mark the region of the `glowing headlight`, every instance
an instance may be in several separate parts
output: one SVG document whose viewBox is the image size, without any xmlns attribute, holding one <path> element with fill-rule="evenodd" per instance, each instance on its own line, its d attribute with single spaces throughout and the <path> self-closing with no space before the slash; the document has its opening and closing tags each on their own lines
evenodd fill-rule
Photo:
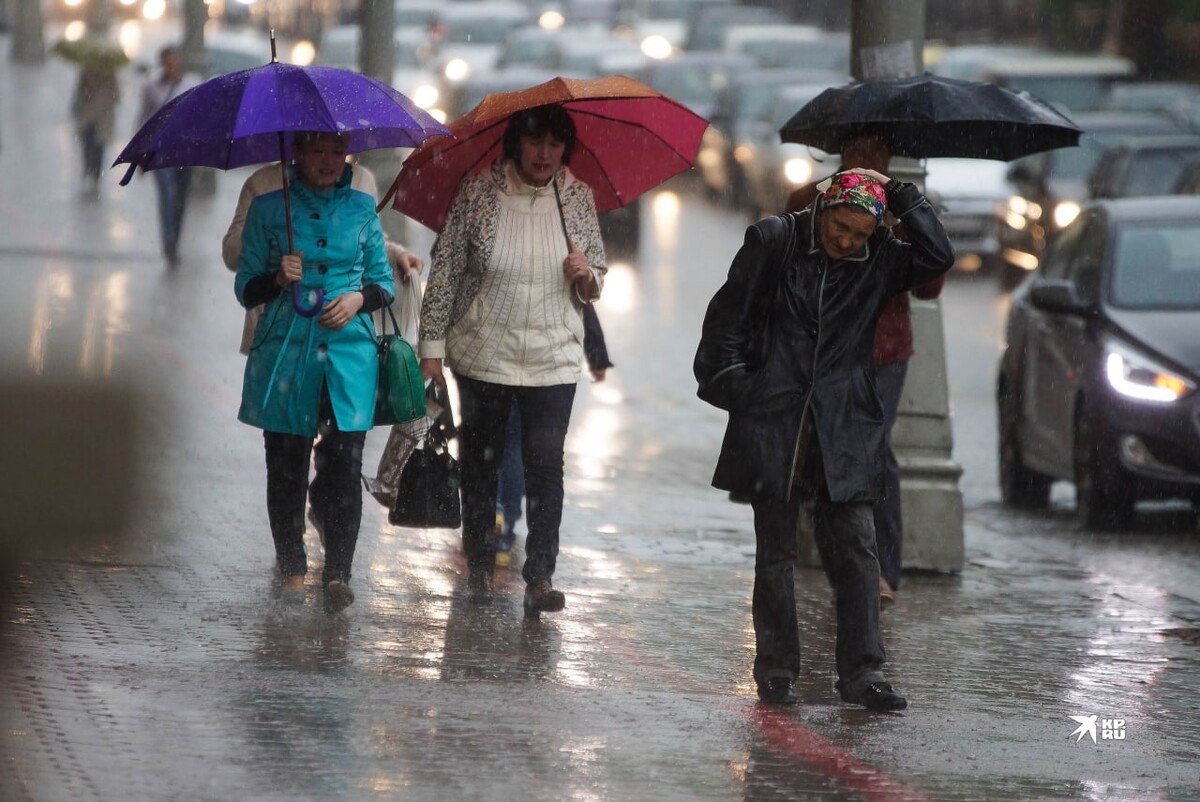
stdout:
<svg viewBox="0 0 1200 802">
<path fill-rule="evenodd" d="M 1173 373 L 1149 358 L 1114 344 L 1108 344 L 1106 359 L 1106 377 L 1110 386 L 1122 395 L 1140 400 L 1164 403 L 1175 402 L 1195 389 L 1195 384 Z"/>
<path fill-rule="evenodd" d="M 669 40 L 663 36 L 655 34 L 646 37 L 642 42 L 640 47 L 643 54 L 650 58 L 657 59 L 664 59 L 670 56 L 673 51 L 673 47 Z"/>
<path fill-rule="evenodd" d="M 563 27 L 565 19 L 562 13 L 556 10 L 547 10 L 540 15 L 538 21 L 539 27 L 544 30 L 557 30 Z"/>
<path fill-rule="evenodd" d="M 145 20 L 152 21 L 160 19 L 164 16 L 166 9 L 165 0 L 147 0 L 142 8 L 142 15 Z"/>
<path fill-rule="evenodd" d="M 456 82 L 464 80 L 470 75 L 470 66 L 468 62 L 461 58 L 453 58 L 445 65 L 443 73 L 448 80 Z"/>
<path fill-rule="evenodd" d="M 1076 219 L 1081 212 L 1081 208 L 1079 204 L 1073 201 L 1061 201 L 1054 207 L 1053 216 L 1055 225 L 1060 228 L 1064 228 Z"/>
<path fill-rule="evenodd" d="M 291 60 L 293 64 L 302 65 L 310 65 L 314 62 L 316 54 L 316 49 L 311 41 L 304 39 L 295 43 L 291 49 Z"/>
<path fill-rule="evenodd" d="M 789 183 L 799 186 L 807 183 L 811 180 L 813 173 L 813 165 L 810 160 L 803 158 L 792 158 L 785 161 L 783 168 L 784 176 Z"/>
<path fill-rule="evenodd" d="M 414 90 L 412 94 L 412 101 L 419 107 L 423 109 L 428 110 L 436 104 L 439 98 L 439 93 L 437 88 L 432 85 L 421 85 Z"/>
</svg>

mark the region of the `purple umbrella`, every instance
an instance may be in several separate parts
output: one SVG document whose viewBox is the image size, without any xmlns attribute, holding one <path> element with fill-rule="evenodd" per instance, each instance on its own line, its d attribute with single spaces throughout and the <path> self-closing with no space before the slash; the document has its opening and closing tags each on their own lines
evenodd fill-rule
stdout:
<svg viewBox="0 0 1200 802">
<path fill-rule="evenodd" d="M 348 153 L 391 147 L 415 147 L 432 135 L 450 135 L 450 131 L 399 91 L 373 78 L 343 69 L 285 64 L 273 60 L 263 66 L 217 76 L 177 96 L 164 105 L 143 124 L 113 163 L 130 165 L 120 184 L 127 185 L 138 166 L 145 170 L 173 167 L 204 166 L 225 169 L 278 160 L 285 164 L 291 157 L 291 139 L 296 132 L 317 131 L 348 135 Z M 319 313 L 324 297 L 318 297 L 313 307 L 304 309 L 297 286 L 293 285 L 293 303 L 299 313 L 309 316 Z M 283 166 L 289 252 L 294 251 L 287 177 Z"/>
</svg>

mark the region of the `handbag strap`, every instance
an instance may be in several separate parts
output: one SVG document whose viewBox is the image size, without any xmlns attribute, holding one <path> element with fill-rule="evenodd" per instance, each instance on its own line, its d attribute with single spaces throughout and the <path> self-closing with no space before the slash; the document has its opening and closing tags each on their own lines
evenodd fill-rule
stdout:
<svg viewBox="0 0 1200 802">
<path fill-rule="evenodd" d="M 393 333 L 399 336 L 400 329 L 390 305 L 386 305 L 382 308 L 386 311 L 386 315 L 381 315 L 381 328 L 379 337 L 377 342 L 382 342 L 383 338 L 387 336 L 387 319 L 391 318 L 393 329 Z"/>
</svg>

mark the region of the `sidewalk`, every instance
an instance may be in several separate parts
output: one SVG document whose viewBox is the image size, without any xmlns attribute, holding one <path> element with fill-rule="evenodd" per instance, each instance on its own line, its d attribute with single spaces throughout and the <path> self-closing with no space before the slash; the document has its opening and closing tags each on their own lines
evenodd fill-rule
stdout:
<svg viewBox="0 0 1200 802">
<path fill-rule="evenodd" d="M 580 386 L 567 453 L 567 501 L 556 585 L 568 594 L 567 610 L 531 623 L 522 619 L 519 565 L 498 578 L 498 600 L 485 608 L 468 603 L 456 531 L 395 528 L 367 497 L 353 583 L 359 600 L 341 616 L 323 615 L 314 570 L 305 609 L 282 608 L 270 599 L 271 545 L 265 522 L 261 436 L 235 421 L 243 361 L 237 351 L 241 320 L 218 246 L 245 172 L 218 175 L 216 195 L 189 208 L 184 265 L 172 276 L 157 256 L 152 187 L 144 180 L 118 190 L 115 172 L 101 204 L 83 205 L 72 191 L 76 157 L 64 113 L 71 72 L 62 64 L 0 66 L 0 220 L 1 365 L 10 372 L 24 365 L 32 332 L 49 331 L 48 363 L 64 373 L 76 368 L 87 337 L 84 308 L 107 320 L 116 377 L 136 377 L 146 394 L 145 492 L 133 532 L 122 542 L 85 544 L 15 567 L 0 630 L 0 798 L 7 800 L 799 800 L 1200 799 L 1200 653 L 1180 635 L 1200 619 L 1194 534 L 1102 538 L 1079 533 L 1066 509 L 1043 516 L 1016 516 L 993 503 L 983 451 L 959 433 L 966 483 L 968 564 L 960 576 L 906 575 L 896 604 L 884 613 L 890 676 L 912 705 L 904 715 L 879 716 L 839 704 L 833 690 L 829 586 L 818 571 L 802 570 L 797 583 L 804 648 L 799 707 L 781 712 L 756 705 L 751 678 L 753 537 L 749 510 L 707 486 L 725 420 L 695 398 L 690 366 L 704 304 L 723 276 L 744 223 L 687 197 L 675 223 L 659 219 L 641 271 L 613 273 L 602 312 L 616 367 L 604 384 Z M 991 429 L 985 380 L 969 376 L 979 360 L 956 371 L 956 433 Z M 950 283 L 946 309 L 991 304 L 978 286 Z M 1097 715 L 1098 742 L 1075 739 L 1073 715 Z M 372 469 L 385 437 L 369 435 L 365 467 Z M 965 340 L 979 321 L 954 321 L 947 329 Z M 310 568 L 320 568 L 320 545 L 309 532 Z M 40 313 L 62 324 L 39 330 Z M 65 285 L 60 306 L 44 300 Z"/>
</svg>

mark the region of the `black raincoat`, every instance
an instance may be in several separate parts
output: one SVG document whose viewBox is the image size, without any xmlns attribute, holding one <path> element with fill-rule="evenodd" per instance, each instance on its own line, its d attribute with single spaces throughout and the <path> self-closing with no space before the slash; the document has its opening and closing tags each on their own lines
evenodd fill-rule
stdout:
<svg viewBox="0 0 1200 802">
<path fill-rule="evenodd" d="M 910 242 L 899 241 L 885 226 L 877 229 L 859 254 L 831 263 L 818 243 L 819 215 L 815 205 L 797 213 L 766 218 L 749 227 L 724 284 L 709 303 L 694 364 L 699 398 L 731 413 L 712 485 L 738 494 L 787 499 L 792 488 L 802 421 L 812 415 L 830 497 L 835 502 L 875 500 L 882 495 L 885 440 L 884 415 L 874 382 L 873 347 L 876 322 L 888 298 L 939 277 L 954 265 L 953 249 L 932 207 L 913 184 L 901 183 L 888 193 L 888 209 L 904 222 Z"/>
</svg>

